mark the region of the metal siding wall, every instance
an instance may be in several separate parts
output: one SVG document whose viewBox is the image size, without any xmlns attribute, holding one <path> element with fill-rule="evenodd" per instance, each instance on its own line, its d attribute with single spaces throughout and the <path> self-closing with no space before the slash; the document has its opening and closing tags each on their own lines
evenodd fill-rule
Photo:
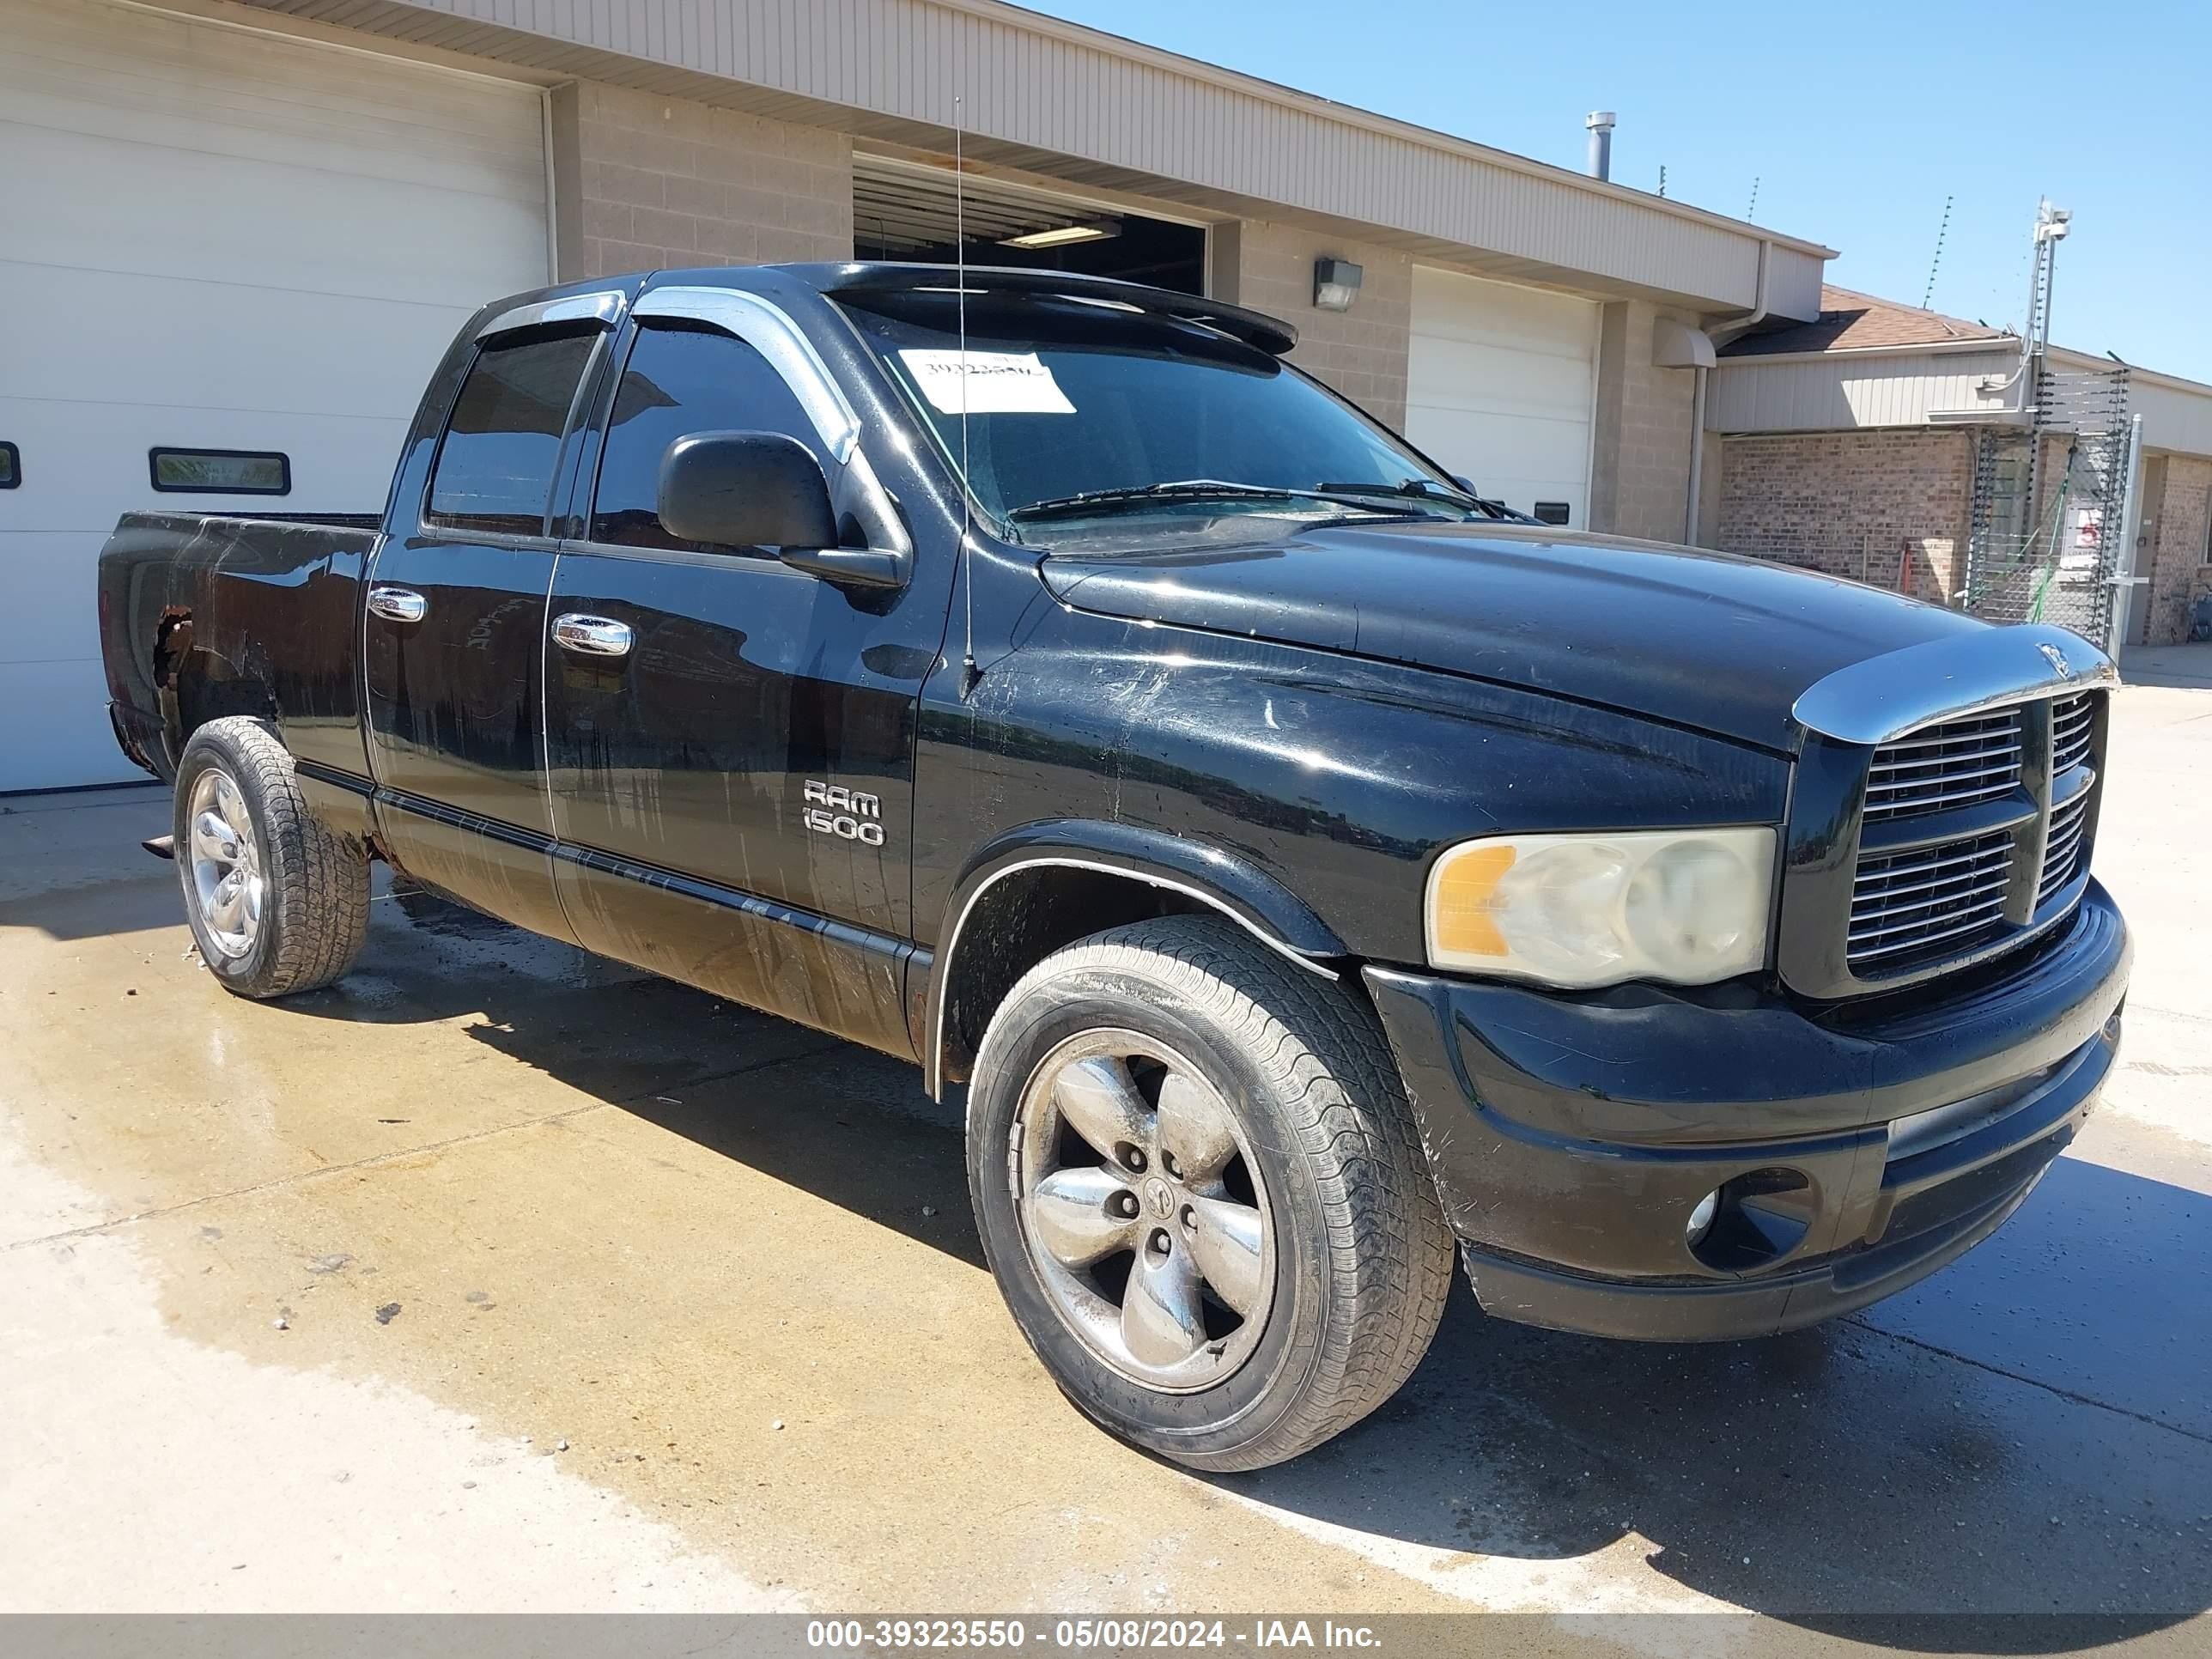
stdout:
<svg viewBox="0 0 2212 1659">
<path fill-rule="evenodd" d="M 1205 81 L 1133 50 L 1121 52 L 945 0 L 413 0 L 404 10 L 442 15 L 394 23 L 394 8 L 343 0 L 260 0 L 260 3 L 466 51 L 477 25 L 503 27 L 886 117 L 950 128 L 959 88 L 965 127 L 980 138 L 1024 146 L 1607 279 L 1694 297 L 1713 308 L 1748 307 L 1755 300 L 1758 233 L 1704 222 L 1362 125 L 1316 100 L 1314 109 Z M 1778 246 L 1770 300 L 1782 314 L 1817 314 L 1818 258 Z"/>
<path fill-rule="evenodd" d="M 1732 433 L 1838 430 L 1927 424 L 1930 410 L 1969 409 L 1995 401 L 1978 395 L 1977 386 L 1984 378 L 2008 375 L 2019 362 L 2016 350 L 1985 353 L 1917 353 L 1805 362 L 1763 363 L 1755 359 L 1726 360 L 1713 373 L 1709 388 L 1708 430 Z"/>
<path fill-rule="evenodd" d="M 1778 315 L 1810 319 L 1820 315 L 1826 261 L 1814 255 L 1790 247 L 1775 246 L 1769 260 L 1769 309 Z"/>
<path fill-rule="evenodd" d="M 2142 416 L 2144 447 L 2199 456 L 2212 455 L 2212 392 L 2195 393 L 2131 377 L 2128 392 L 2130 409 Z"/>
</svg>

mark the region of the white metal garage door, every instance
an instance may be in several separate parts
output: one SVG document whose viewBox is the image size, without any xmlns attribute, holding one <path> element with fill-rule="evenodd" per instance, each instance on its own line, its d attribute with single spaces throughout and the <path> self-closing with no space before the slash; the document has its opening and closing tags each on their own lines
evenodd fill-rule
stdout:
<svg viewBox="0 0 2212 1659">
<path fill-rule="evenodd" d="M 462 319 L 483 301 L 548 280 L 544 117 L 538 89 L 230 26 L 85 0 L 0 0 L 0 173 L 8 207 L 0 221 L 0 438 L 19 452 L 18 487 L 0 492 L 0 792 L 136 777 L 108 732 L 94 615 L 95 554 L 125 509 L 377 511 L 421 384 Z M 289 457 L 293 487 L 284 497 L 155 493 L 149 482 L 149 448 L 279 451 Z"/>
<path fill-rule="evenodd" d="M 1528 513 L 1545 504 L 1565 504 L 1570 524 L 1586 527 L 1598 332 L 1598 305 L 1577 298 L 1416 265 L 1413 271 L 1407 434 L 1419 447 L 1477 485 L 1481 493 Z"/>
</svg>

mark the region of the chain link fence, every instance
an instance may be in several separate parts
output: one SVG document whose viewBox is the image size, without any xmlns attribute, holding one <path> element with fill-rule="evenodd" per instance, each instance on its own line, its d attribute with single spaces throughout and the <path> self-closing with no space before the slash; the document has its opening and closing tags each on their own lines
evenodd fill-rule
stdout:
<svg viewBox="0 0 2212 1659">
<path fill-rule="evenodd" d="M 1969 533 L 1966 603 L 1972 614 L 1996 623 L 2049 622 L 2101 643 L 2106 636 L 2124 532 L 2121 523 L 2131 454 L 2125 368 L 2108 371 L 2045 372 L 2040 377 L 2033 426 L 1978 433 Z"/>
</svg>

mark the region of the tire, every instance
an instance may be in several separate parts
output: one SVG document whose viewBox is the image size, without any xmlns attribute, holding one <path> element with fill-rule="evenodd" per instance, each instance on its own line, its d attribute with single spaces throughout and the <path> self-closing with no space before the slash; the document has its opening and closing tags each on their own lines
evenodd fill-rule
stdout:
<svg viewBox="0 0 2212 1659">
<path fill-rule="evenodd" d="M 984 1252 L 1023 1334 L 1075 1405 L 1116 1436 L 1196 1470 L 1245 1471 L 1289 1460 L 1340 1433 L 1391 1398 L 1425 1355 L 1441 1318 L 1455 1255 L 1395 1065 L 1374 1015 L 1348 990 L 1287 963 L 1225 920 L 1180 915 L 1114 928 L 1055 952 L 1026 974 L 996 1011 L 981 1044 L 969 1097 L 967 1159 Z M 1194 1322 L 1187 1275 L 1202 1279 Z"/>
<path fill-rule="evenodd" d="M 363 944 L 368 919 L 368 860 L 362 847 L 324 828 L 301 796 L 289 754 L 264 722 L 246 716 L 210 720 L 193 733 L 179 760 L 173 798 L 173 848 L 189 922 L 204 963 L 228 991 L 253 999 L 272 999 L 326 986 L 348 970 Z M 226 836 L 234 811 L 244 817 L 243 836 Z"/>
</svg>

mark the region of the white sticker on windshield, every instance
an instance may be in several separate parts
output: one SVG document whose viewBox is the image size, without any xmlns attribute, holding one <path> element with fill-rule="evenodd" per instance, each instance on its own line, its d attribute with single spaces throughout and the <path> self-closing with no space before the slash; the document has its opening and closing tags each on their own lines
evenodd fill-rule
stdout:
<svg viewBox="0 0 2212 1659">
<path fill-rule="evenodd" d="M 905 349 L 898 353 L 930 403 L 940 413 L 960 415 L 963 380 L 967 390 L 967 411 L 975 414 L 1019 413 L 1070 414 L 1076 412 L 1052 374 L 1034 353 L 967 351 L 965 375 L 958 349 Z"/>
</svg>

